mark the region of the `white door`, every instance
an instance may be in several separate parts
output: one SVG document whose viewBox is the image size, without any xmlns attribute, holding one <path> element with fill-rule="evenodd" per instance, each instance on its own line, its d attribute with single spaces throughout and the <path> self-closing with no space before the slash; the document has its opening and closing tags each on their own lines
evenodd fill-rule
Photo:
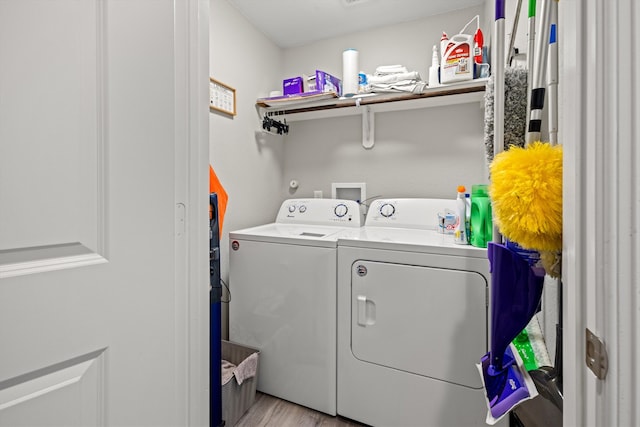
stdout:
<svg viewBox="0 0 640 427">
<path fill-rule="evenodd" d="M 207 29 L 208 1 L 130 0 L 0 0 L 0 426 L 205 425 L 208 418 L 208 358 L 207 205 Z"/>
</svg>

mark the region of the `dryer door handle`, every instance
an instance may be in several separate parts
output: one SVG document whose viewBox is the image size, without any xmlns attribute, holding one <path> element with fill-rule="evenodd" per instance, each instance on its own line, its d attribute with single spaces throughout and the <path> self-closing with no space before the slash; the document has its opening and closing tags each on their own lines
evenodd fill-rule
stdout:
<svg viewBox="0 0 640 427">
<path fill-rule="evenodd" d="M 361 326 L 369 326 L 375 324 L 375 304 L 372 300 L 368 300 L 366 296 L 358 295 L 357 298 L 357 313 L 358 318 L 357 323 Z"/>
</svg>

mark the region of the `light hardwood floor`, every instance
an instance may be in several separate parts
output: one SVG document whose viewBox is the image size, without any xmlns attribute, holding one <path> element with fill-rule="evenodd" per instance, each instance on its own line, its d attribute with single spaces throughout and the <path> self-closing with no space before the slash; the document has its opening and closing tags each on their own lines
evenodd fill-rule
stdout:
<svg viewBox="0 0 640 427">
<path fill-rule="evenodd" d="M 305 427 L 309 426 L 334 427 L 367 427 L 365 425 L 339 416 L 335 417 L 265 394 L 257 392 L 254 404 L 249 409 L 238 421 L 235 426 L 240 427 Z"/>
</svg>

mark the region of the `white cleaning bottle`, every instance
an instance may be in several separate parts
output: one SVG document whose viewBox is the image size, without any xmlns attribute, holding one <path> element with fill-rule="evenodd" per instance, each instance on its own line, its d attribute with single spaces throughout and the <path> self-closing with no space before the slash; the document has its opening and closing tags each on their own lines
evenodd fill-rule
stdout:
<svg viewBox="0 0 640 427">
<path fill-rule="evenodd" d="M 439 86 L 439 60 L 437 46 L 433 44 L 432 55 L 432 63 L 429 69 L 429 77 L 428 86 L 431 88 Z"/>
<path fill-rule="evenodd" d="M 457 187 L 456 209 L 456 213 L 457 219 L 454 229 L 454 243 L 461 244 L 468 244 L 467 240 L 466 231 L 466 200 L 465 192 L 466 190 L 464 186 L 461 185 Z"/>
</svg>

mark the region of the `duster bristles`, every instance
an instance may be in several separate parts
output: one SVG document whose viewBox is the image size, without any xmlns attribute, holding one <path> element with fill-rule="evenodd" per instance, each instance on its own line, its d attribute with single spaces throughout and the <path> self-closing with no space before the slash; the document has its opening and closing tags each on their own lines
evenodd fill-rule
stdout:
<svg viewBox="0 0 640 427">
<path fill-rule="evenodd" d="M 514 147 L 497 155 L 490 166 L 491 177 L 489 190 L 495 222 L 503 236 L 525 248 L 541 251 L 559 251 L 562 247 L 562 146 L 537 141 L 524 148 Z"/>
<path fill-rule="evenodd" d="M 540 262 L 546 273 L 548 275 L 553 278 L 561 278 L 561 252 L 552 251 L 554 252 L 541 251 L 540 254 Z"/>
</svg>

